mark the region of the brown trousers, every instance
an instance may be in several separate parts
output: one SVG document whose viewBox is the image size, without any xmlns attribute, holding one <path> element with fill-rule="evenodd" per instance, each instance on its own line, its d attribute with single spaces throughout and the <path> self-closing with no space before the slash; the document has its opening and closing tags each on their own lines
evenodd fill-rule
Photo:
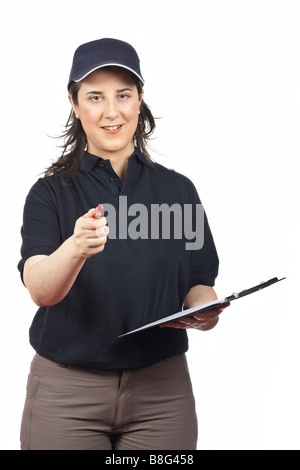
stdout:
<svg viewBox="0 0 300 470">
<path fill-rule="evenodd" d="M 142 369 L 120 372 L 90 371 L 72 367 L 63 367 L 36 354 L 32 362 L 27 387 L 27 392 L 21 427 L 21 450 L 192 450 L 196 450 L 197 432 L 197 423 L 193 393 L 185 355 L 176 356 Z"/>
</svg>

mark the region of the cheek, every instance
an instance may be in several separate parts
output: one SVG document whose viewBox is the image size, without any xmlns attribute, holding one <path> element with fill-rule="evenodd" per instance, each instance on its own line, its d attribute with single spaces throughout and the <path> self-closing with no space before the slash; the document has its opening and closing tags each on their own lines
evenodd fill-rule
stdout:
<svg viewBox="0 0 300 470">
<path fill-rule="evenodd" d="M 124 117 L 126 117 L 127 121 L 133 123 L 131 124 L 137 126 L 139 115 L 139 106 L 138 104 L 134 104 L 126 109 L 126 112 L 124 113 Z"/>
<path fill-rule="evenodd" d="M 82 122 L 83 126 L 85 124 L 92 124 L 96 121 L 97 117 L 99 120 L 99 113 L 97 114 L 92 110 L 89 108 L 81 108 L 80 111 L 80 118 Z"/>
</svg>

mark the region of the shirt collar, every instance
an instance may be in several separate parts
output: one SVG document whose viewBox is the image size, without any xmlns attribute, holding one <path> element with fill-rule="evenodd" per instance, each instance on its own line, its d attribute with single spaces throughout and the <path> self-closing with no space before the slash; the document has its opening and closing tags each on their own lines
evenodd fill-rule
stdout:
<svg viewBox="0 0 300 470">
<path fill-rule="evenodd" d="M 150 165 L 149 161 L 143 153 L 136 147 L 135 146 L 135 150 L 134 155 L 143 163 L 147 166 L 149 167 Z"/>
<path fill-rule="evenodd" d="M 106 161 L 102 158 L 85 151 L 82 158 L 80 162 L 80 170 L 85 172 L 89 172 L 96 164 L 99 164 L 99 161 Z M 134 158 L 134 157 L 140 161 L 147 166 L 149 166 L 149 162 L 143 153 L 136 147 L 134 152 L 131 156 L 130 159 Z"/>
</svg>

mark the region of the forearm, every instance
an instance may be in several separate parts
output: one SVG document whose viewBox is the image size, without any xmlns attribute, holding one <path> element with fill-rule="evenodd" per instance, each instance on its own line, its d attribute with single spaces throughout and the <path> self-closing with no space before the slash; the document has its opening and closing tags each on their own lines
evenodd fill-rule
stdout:
<svg viewBox="0 0 300 470">
<path fill-rule="evenodd" d="M 33 300 L 39 307 L 53 305 L 59 302 L 66 296 L 73 284 L 85 261 L 85 258 L 79 256 L 76 250 L 74 240 L 74 236 L 69 237 L 55 252 L 48 256 L 35 256 L 26 261 L 24 268 L 23 278 L 25 284 L 28 289 Z"/>
<path fill-rule="evenodd" d="M 29 258 L 24 265 L 23 279 L 25 284 L 28 289 L 33 300 L 39 307 L 54 305 L 61 301 L 67 294 L 71 288 L 86 259 L 99 253 L 103 250 L 106 243 L 109 230 L 106 224 L 106 217 L 99 218 L 95 217 L 96 209 L 90 209 L 87 213 L 78 219 L 75 224 L 74 234 L 65 241 L 55 252 L 48 256 L 40 255 Z"/>
<path fill-rule="evenodd" d="M 215 290 L 210 286 L 201 285 L 197 285 L 193 287 L 192 287 L 186 296 L 184 303 L 184 309 L 188 309 L 207 302 L 210 302 L 217 299 L 217 296 Z"/>
</svg>

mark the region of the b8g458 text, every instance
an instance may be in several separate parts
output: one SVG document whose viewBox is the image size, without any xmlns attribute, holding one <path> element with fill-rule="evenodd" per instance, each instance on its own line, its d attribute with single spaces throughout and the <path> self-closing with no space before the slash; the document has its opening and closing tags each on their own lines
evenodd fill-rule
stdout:
<svg viewBox="0 0 300 470">
<path fill-rule="evenodd" d="M 148 462 L 151 466 L 151 464 L 165 464 L 169 465 L 173 464 L 184 465 L 188 464 L 191 465 L 194 463 L 193 460 L 193 455 L 184 455 L 180 454 L 174 455 L 159 455 L 161 454 L 155 455 L 151 454 L 150 453 Z"/>
</svg>

